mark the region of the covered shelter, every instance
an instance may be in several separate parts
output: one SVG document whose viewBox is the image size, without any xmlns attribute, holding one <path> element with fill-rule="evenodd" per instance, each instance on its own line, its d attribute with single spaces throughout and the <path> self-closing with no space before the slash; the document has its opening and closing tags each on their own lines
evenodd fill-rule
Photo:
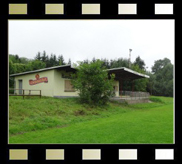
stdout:
<svg viewBox="0 0 182 164">
<path fill-rule="evenodd" d="M 117 68 L 107 69 L 108 73 L 109 74 L 113 74 L 111 73 L 115 74 L 115 80 L 119 81 L 119 92 L 122 93 L 123 83 L 123 81 L 128 80 L 128 81 L 132 81 L 132 91 L 134 91 L 134 80 L 144 78 L 149 78 L 149 76 L 138 72 L 132 70 L 125 67 L 121 67 Z"/>
</svg>

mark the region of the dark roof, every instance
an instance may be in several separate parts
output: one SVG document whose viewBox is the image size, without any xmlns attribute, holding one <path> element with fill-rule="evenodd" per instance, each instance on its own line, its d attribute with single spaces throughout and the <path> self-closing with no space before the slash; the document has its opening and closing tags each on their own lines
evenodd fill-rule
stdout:
<svg viewBox="0 0 182 164">
<path fill-rule="evenodd" d="M 23 75 L 28 74 L 39 72 L 50 70 L 54 69 L 65 70 L 69 72 L 71 71 L 74 72 L 76 71 L 76 69 L 71 67 L 71 65 L 60 65 L 62 66 L 57 66 L 46 68 L 36 70 L 24 72 L 21 73 L 11 74 L 10 77 Z"/>
<path fill-rule="evenodd" d="M 107 69 L 107 70 L 109 73 L 110 74 L 114 73 L 115 75 L 115 79 L 119 80 L 122 79 L 126 79 L 133 80 L 141 78 L 149 78 L 149 76 L 147 75 L 145 75 L 124 67 L 121 67 L 117 68 Z M 50 70 L 54 69 L 65 70 L 68 72 L 76 72 L 76 68 L 71 67 L 71 65 L 62 65 L 60 66 L 56 66 L 42 69 L 31 71 L 30 71 L 19 73 L 13 74 L 9 76 L 11 77 L 18 76 L 28 74 L 39 72 Z"/>
</svg>

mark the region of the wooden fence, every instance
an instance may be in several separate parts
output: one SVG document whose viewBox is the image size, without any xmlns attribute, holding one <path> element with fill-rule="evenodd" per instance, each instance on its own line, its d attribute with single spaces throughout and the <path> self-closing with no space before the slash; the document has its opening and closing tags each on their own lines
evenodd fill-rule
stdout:
<svg viewBox="0 0 182 164">
<path fill-rule="evenodd" d="M 121 91 L 120 93 L 119 91 L 119 96 L 122 97 L 124 97 L 130 99 L 146 99 L 147 98 L 148 99 L 150 95 L 149 92 L 144 92 L 138 91 L 132 92 L 134 91 Z"/>
<path fill-rule="evenodd" d="M 9 96 L 23 96 L 23 100 L 25 96 L 39 96 L 41 99 L 41 90 L 35 90 L 21 89 L 16 89 L 10 88 L 9 91 Z M 38 94 L 32 94 L 32 92 L 38 92 Z M 12 91 L 13 89 L 13 93 L 10 93 L 10 91 Z M 19 93 L 16 92 L 17 90 L 18 92 Z M 29 93 L 26 93 L 27 92 Z"/>
</svg>

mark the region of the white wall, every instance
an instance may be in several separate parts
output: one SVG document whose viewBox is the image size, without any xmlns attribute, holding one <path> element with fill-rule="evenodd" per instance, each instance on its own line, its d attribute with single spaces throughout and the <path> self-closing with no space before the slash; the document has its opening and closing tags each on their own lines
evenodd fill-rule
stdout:
<svg viewBox="0 0 182 164">
<path fill-rule="evenodd" d="M 65 80 L 68 80 L 68 78 L 62 78 L 62 74 L 66 72 L 64 71 L 56 70 L 55 68 L 54 73 L 54 96 L 78 96 L 78 92 L 66 92 L 64 91 L 65 87 Z"/>
<path fill-rule="evenodd" d="M 15 78 L 15 83 L 16 87 L 14 88 L 19 89 L 19 81 L 17 80 L 22 80 L 22 88 L 26 90 L 41 90 L 42 97 L 43 96 L 49 96 L 53 97 L 54 91 L 54 70 L 49 70 L 45 71 L 39 72 L 28 74 L 17 76 Z M 48 79 L 48 83 L 44 83 L 44 82 L 33 85 L 30 85 L 29 82 L 30 79 L 34 80 L 36 79 L 35 76 L 37 74 L 39 74 L 40 78 L 43 77 L 47 77 Z M 39 92 L 37 91 L 32 91 L 31 94 L 39 94 Z M 25 94 L 29 94 L 29 91 L 25 91 Z M 18 91 L 15 92 L 18 94 Z"/>
</svg>

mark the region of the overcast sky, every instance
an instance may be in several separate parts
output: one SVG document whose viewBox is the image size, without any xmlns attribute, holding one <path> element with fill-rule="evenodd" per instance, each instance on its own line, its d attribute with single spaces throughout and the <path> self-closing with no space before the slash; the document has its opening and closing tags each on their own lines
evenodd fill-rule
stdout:
<svg viewBox="0 0 182 164">
<path fill-rule="evenodd" d="M 21 57 L 25 57 L 30 59 L 34 58 L 38 51 L 43 53 L 44 49 L 49 56 L 52 53 L 57 56 L 62 54 L 67 62 L 70 57 L 72 62 L 81 61 L 88 58 L 90 61 L 93 57 L 98 58 L 116 59 L 121 57 L 125 58 L 129 58 L 129 49 L 132 49 L 131 56 L 132 63 L 138 55 L 144 60 L 149 71 L 155 60 L 162 59 L 168 57 L 174 65 L 174 20 L 9 20 L 9 54 L 17 54 Z"/>
</svg>

